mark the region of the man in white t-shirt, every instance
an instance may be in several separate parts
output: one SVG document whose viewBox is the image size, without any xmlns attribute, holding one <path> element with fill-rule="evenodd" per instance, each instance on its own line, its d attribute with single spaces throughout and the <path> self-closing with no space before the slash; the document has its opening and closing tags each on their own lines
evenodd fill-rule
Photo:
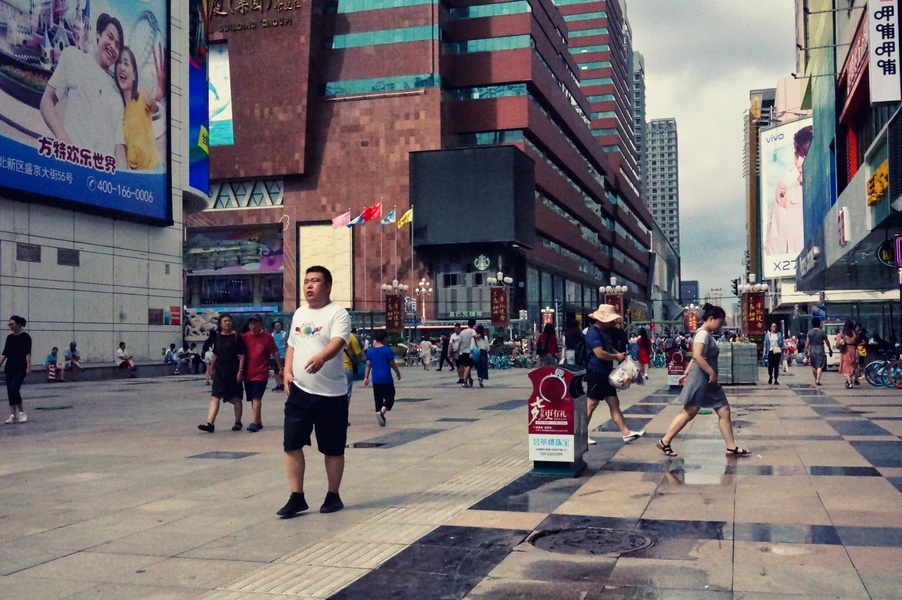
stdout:
<svg viewBox="0 0 902 600">
<path fill-rule="evenodd" d="M 123 29 L 118 19 L 104 13 L 97 18 L 96 36 L 97 42 L 93 54 L 86 54 L 73 46 L 66 49 L 47 84 L 40 105 L 40 112 L 53 135 L 58 140 L 107 155 L 116 157 L 118 165 L 125 165 L 125 143 L 123 127 L 124 105 L 122 95 L 110 71 L 115 66 L 123 45 Z"/>
<path fill-rule="evenodd" d="M 308 508 L 304 495 L 305 459 L 302 447 L 311 445 L 311 434 L 315 426 L 319 452 L 323 453 L 329 491 L 319 512 L 330 513 L 343 508 L 339 490 L 344 468 L 344 450 L 347 440 L 348 409 L 346 373 L 341 355 L 350 335 L 351 323 L 349 314 L 343 307 L 331 301 L 332 275 L 324 266 L 313 266 L 306 270 L 303 284 L 304 300 L 308 303 L 295 312 L 288 335 L 283 378 L 286 396 L 283 445 L 286 471 L 291 493 L 288 503 L 276 513 L 281 517 L 289 518 Z"/>
<path fill-rule="evenodd" d="M 471 351 L 474 343 L 476 319 L 471 317 L 468 321 L 468 327 L 461 331 L 459 341 L 459 351 L 457 360 L 459 377 L 460 379 L 459 384 L 463 387 L 472 387 L 473 383 L 471 375 L 471 371 L 475 364 L 471 358 Z"/>
<path fill-rule="evenodd" d="M 455 323 L 453 332 L 449 339 L 449 356 L 451 357 L 452 363 L 457 372 L 459 377 L 458 384 L 462 384 L 464 382 L 463 377 L 463 368 L 459 363 L 460 338 L 461 332 L 461 327 L 459 323 Z"/>
</svg>

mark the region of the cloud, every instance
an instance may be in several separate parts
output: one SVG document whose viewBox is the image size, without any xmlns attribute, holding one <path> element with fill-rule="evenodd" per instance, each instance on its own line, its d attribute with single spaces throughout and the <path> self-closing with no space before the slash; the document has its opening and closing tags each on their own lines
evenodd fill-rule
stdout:
<svg viewBox="0 0 902 600">
<path fill-rule="evenodd" d="M 749 103 L 749 93 L 752 89 L 776 87 L 777 81 L 794 70 L 794 4 L 785 0 L 764 0 L 757 2 L 725 2 L 721 0 L 689 0 L 685 1 L 629 0 L 628 11 L 634 49 L 645 57 L 647 118 L 673 118 L 677 120 L 679 151 L 681 250 L 683 280 L 699 279 L 702 296 L 711 288 L 721 288 L 729 296 L 730 280 L 742 274 L 747 230 L 743 170 L 743 114 Z"/>
</svg>

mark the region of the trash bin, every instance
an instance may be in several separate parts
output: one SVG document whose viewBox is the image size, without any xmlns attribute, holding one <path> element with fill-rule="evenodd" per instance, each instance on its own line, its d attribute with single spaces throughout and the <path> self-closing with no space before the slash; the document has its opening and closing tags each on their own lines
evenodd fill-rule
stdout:
<svg viewBox="0 0 902 600">
<path fill-rule="evenodd" d="M 586 397 L 583 386 L 584 368 L 563 364 L 535 369 L 528 374 L 533 384 L 533 390 L 528 402 L 528 434 L 529 458 L 534 463 L 532 474 L 577 476 L 587 466 L 582 457 L 588 448 L 588 431 Z"/>
</svg>

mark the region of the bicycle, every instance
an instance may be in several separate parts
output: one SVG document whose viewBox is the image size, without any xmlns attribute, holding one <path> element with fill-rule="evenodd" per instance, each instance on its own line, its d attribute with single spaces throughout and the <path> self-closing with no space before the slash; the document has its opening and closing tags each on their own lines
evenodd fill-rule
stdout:
<svg viewBox="0 0 902 600">
<path fill-rule="evenodd" d="M 880 353 L 882 358 L 876 359 L 870 362 L 866 367 L 864 372 L 865 378 L 870 384 L 876 387 L 889 387 L 902 388 L 902 362 L 896 352 L 887 350 Z"/>
<path fill-rule="evenodd" d="M 652 355 L 651 362 L 652 366 L 656 368 L 661 368 L 665 367 L 667 363 L 667 359 L 666 354 L 658 350 L 654 350 Z"/>
<path fill-rule="evenodd" d="M 517 368 L 534 368 L 536 365 L 536 360 L 534 356 L 522 354 L 513 360 L 513 366 Z"/>
<path fill-rule="evenodd" d="M 513 362 L 509 356 L 502 354 L 490 354 L 489 356 L 488 365 L 490 369 L 508 369 L 513 366 Z"/>
</svg>

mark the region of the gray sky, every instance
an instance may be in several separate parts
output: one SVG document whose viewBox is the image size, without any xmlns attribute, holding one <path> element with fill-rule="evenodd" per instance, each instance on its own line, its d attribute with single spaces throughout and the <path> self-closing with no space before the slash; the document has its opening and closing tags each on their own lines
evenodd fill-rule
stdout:
<svg viewBox="0 0 902 600">
<path fill-rule="evenodd" d="M 749 90 L 776 87 L 777 81 L 795 71 L 794 2 L 787 0 L 626 0 L 628 18 L 633 31 L 633 48 L 645 57 L 647 119 L 675 117 L 678 129 L 679 157 L 682 279 L 700 281 L 700 295 L 705 296 L 710 288 L 723 288 L 725 305 L 733 302 L 730 280 L 744 273 L 743 258 L 747 231 L 742 167 L 743 155 L 743 113 L 749 105 Z"/>
</svg>

